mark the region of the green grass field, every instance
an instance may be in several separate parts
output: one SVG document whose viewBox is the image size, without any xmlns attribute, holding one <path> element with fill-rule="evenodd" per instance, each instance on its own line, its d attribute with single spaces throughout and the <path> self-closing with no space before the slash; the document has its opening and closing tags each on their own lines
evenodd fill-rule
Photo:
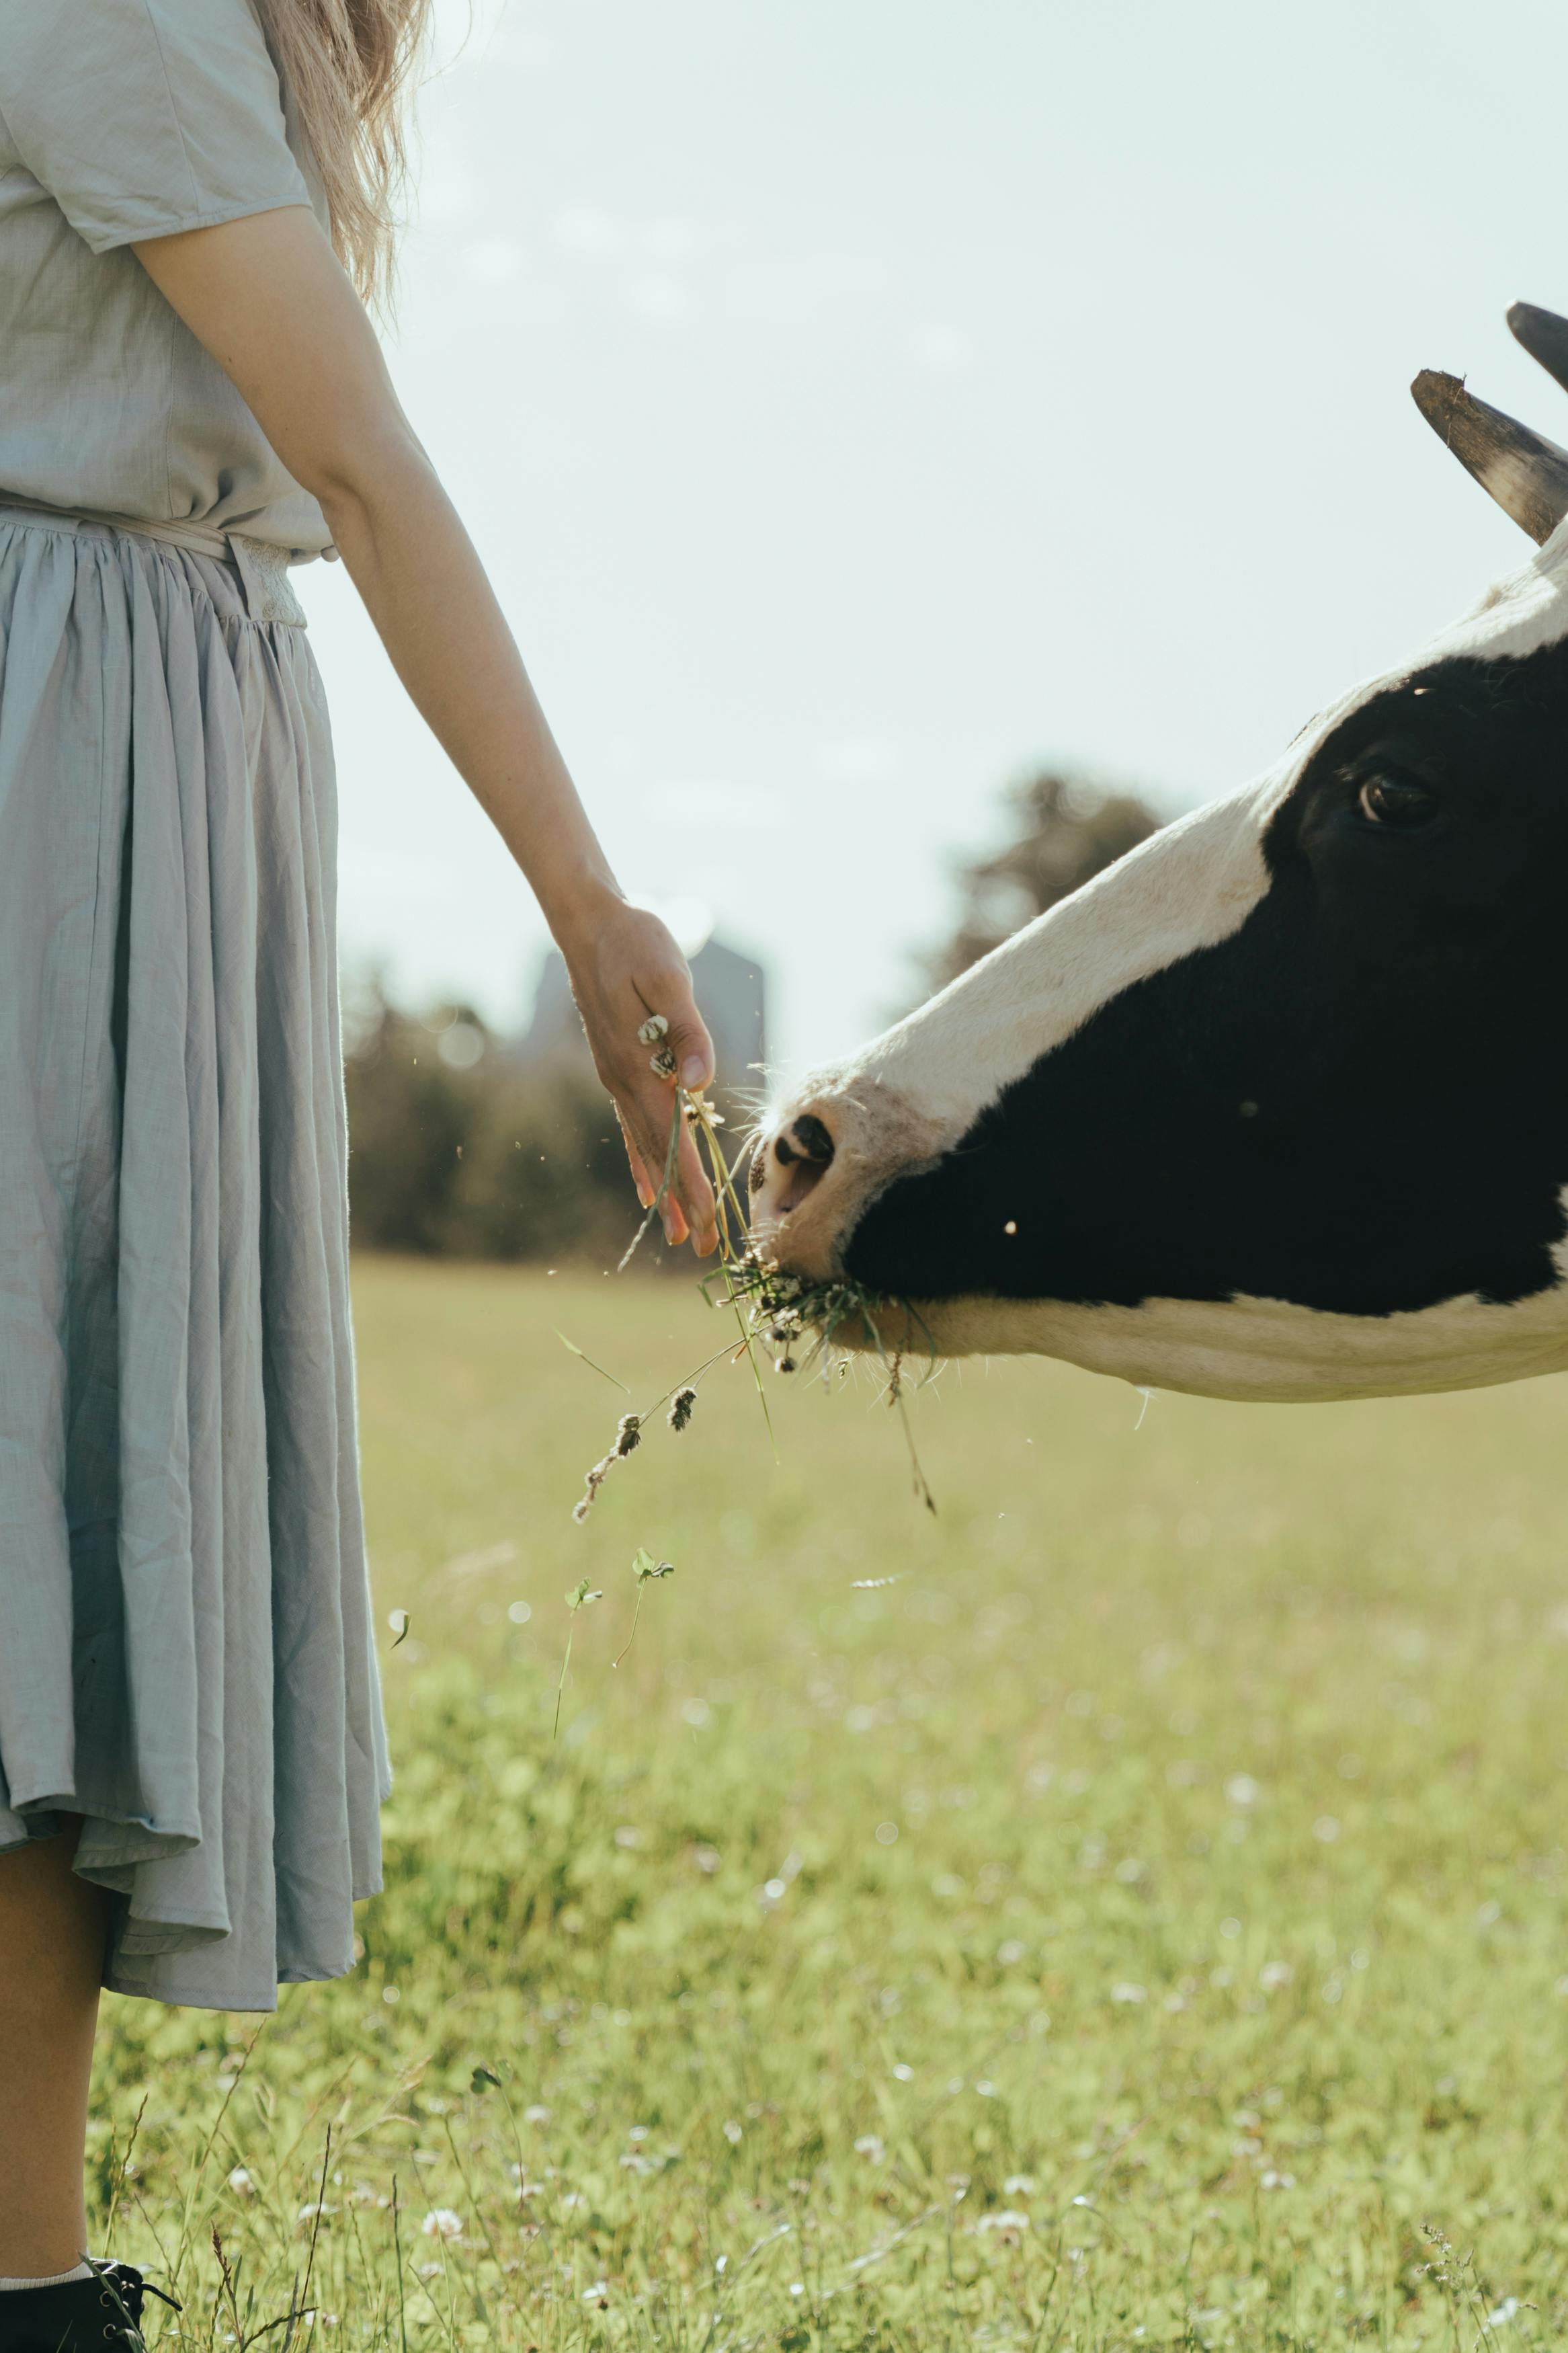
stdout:
<svg viewBox="0 0 1568 2353">
<path fill-rule="evenodd" d="M 364 1910 L 356 1978 L 289 1991 L 271 2024 L 110 2001 L 94 2150 L 114 2251 L 176 2279 L 188 2308 L 153 2344 L 240 2344 L 300 2303 L 294 2347 L 741 2348 L 1048 2348 L 1559 2346 L 1568 2333 L 1568 1386 L 1356 1408 L 1248 1409 L 1153 1398 L 1040 1364 L 950 1366 L 911 1409 L 939 1517 L 914 1503 L 900 1428 L 866 1372 L 833 1392 L 772 1378 L 776 1466 L 745 1368 L 716 1367 L 686 1434 L 659 1430 L 613 1475 L 585 1528 L 569 1511 L 626 1400 L 560 1345 L 556 1326 L 648 1401 L 723 1335 L 689 1288 L 667 1282 L 363 1262 L 358 1271 L 364 1456 L 379 1619 L 411 1614 L 384 1673 L 400 1780 L 388 1816 L 388 1893 Z M 637 1546 L 677 1564 L 646 1596 L 628 1655 Z M 572 1619 L 563 1597 L 585 1576 L 605 1598 Z M 551 1726 L 569 1626 L 575 1639 L 557 1740 Z M 214 2229 L 238 2284 L 223 2294 Z"/>
</svg>

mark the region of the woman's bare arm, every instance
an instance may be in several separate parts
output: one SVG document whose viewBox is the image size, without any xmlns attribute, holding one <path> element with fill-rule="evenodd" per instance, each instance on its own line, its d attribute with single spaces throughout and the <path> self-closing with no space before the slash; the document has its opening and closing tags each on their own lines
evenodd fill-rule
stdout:
<svg viewBox="0 0 1568 2353">
<path fill-rule="evenodd" d="M 566 962 L 599 1075 L 616 1101 L 644 1206 L 665 1163 L 672 1109 L 670 1084 L 654 1075 L 636 1033 L 649 1010 L 666 1014 L 683 1082 L 696 1089 L 712 1077 L 712 1047 L 691 995 L 689 974 L 671 935 L 655 917 L 627 906 L 584 810 L 472 543 L 399 405 L 366 313 L 312 214 L 299 206 L 142 243 L 135 251 L 162 292 L 234 382 L 289 473 L 320 501 L 336 544 L 403 683 L 531 884 Z M 688 1137 L 666 1228 L 678 1242 L 691 1229 L 700 1250 L 715 1246 L 713 1199 Z"/>
</svg>

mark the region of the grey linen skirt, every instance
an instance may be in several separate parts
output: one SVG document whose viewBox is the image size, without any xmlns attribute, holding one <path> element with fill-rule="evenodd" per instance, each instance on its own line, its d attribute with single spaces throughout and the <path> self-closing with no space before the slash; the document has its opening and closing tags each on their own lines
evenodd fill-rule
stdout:
<svg viewBox="0 0 1568 2353">
<path fill-rule="evenodd" d="M 319 678 L 286 577 L 95 523 L 48 519 L 0 504 L 0 1852 L 81 1820 L 77 1871 L 113 1892 L 105 1984 L 176 2004 L 268 2010 L 280 1983 L 340 1975 L 353 1965 L 352 1902 L 380 1886 L 378 1807 L 389 1786 L 359 1506 L 347 1274 L 346 1164 L 334 938 L 335 797 L 330 732 Z"/>
</svg>

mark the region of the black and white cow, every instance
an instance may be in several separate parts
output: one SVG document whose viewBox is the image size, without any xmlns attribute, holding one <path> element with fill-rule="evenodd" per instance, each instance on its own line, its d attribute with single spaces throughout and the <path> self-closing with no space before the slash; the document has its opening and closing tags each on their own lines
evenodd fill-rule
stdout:
<svg viewBox="0 0 1568 2353">
<path fill-rule="evenodd" d="M 1240 1398 L 1314 1400 L 1498 1383 L 1568 1364 L 1568 453 L 1478 403 L 1450 376 L 1418 377 L 1415 400 L 1469 470 L 1542 545 L 1413 665 L 1362 685 L 1314 722 L 1263 780 L 1169 827 L 847 1061 L 816 1074 L 767 1123 L 752 1169 L 753 1240 L 786 1269 L 910 1301 L 940 1352 L 1042 1352 L 1143 1384 Z M 1568 322 L 1521 304 L 1509 322 L 1527 349 L 1568 389 Z"/>
</svg>

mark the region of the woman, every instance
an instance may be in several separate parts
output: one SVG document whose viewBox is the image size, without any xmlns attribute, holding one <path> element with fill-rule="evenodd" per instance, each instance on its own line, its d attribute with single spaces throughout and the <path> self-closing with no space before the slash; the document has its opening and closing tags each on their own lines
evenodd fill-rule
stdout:
<svg viewBox="0 0 1568 2353">
<path fill-rule="evenodd" d="M 99 1986 L 195 2006 L 270 2009 L 279 1982 L 333 1977 L 352 1966 L 352 1902 L 379 1886 L 376 1812 L 387 1778 L 360 1531 L 345 1267 L 344 1147 L 333 956 L 333 786 L 326 713 L 287 566 L 334 550 L 350 570 L 400 677 L 531 884 L 566 959 L 600 1073 L 616 1101 L 644 1206 L 667 1148 L 673 1072 L 656 1072 L 637 1029 L 659 1011 L 683 1082 L 706 1084 L 712 1053 L 673 939 L 624 900 L 571 785 L 478 559 L 393 393 L 360 296 L 385 285 L 401 105 L 429 0 L 8 0 L 0 14 L 0 2352 L 136 2344 L 143 2284 L 128 2267 L 86 2261 L 81 2157 Z M 713 1246 L 713 1201 L 689 1149 L 664 1215 L 669 1239 Z"/>
</svg>

